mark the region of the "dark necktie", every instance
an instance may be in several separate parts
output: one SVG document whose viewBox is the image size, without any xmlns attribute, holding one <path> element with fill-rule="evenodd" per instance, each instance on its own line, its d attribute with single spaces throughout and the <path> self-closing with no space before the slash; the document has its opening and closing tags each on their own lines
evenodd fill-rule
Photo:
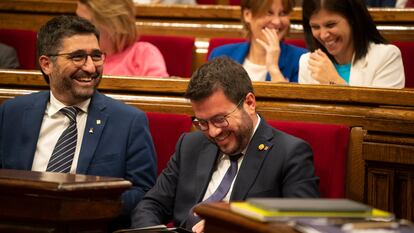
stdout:
<svg viewBox="0 0 414 233">
<path fill-rule="evenodd" d="M 70 120 L 70 124 L 63 132 L 59 138 L 57 142 L 53 151 L 47 167 L 46 171 L 53 172 L 68 173 L 71 167 L 77 143 L 77 132 L 76 117 L 79 111 L 77 107 L 70 106 L 72 107 L 66 107 L 59 110 L 66 115 Z"/>
<path fill-rule="evenodd" d="M 238 170 L 238 159 L 243 155 L 241 154 L 237 154 L 239 155 L 235 155 L 229 156 L 229 158 L 231 163 L 230 166 L 226 172 L 221 182 L 213 194 L 204 201 L 202 202 L 208 202 L 221 201 L 227 194 L 236 175 Z"/>
<path fill-rule="evenodd" d="M 241 154 L 235 155 L 233 155 L 229 156 L 230 161 L 231 163 L 222 180 L 217 188 L 214 193 L 201 203 L 210 202 L 222 201 L 229 191 L 232 183 L 237 173 L 238 169 L 238 160 L 243 154 L 239 153 Z M 189 216 L 186 222 L 186 228 L 191 229 L 195 224 L 201 220 L 199 217 L 194 215 L 193 210 L 194 206 L 190 211 Z"/>
</svg>

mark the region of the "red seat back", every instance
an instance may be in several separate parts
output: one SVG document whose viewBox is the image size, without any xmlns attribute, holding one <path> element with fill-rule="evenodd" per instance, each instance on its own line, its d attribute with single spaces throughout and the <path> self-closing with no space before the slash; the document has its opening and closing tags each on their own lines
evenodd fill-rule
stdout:
<svg viewBox="0 0 414 233">
<path fill-rule="evenodd" d="M 175 146 L 181 134 L 185 132 L 190 132 L 192 124 L 191 117 L 187 115 L 173 114 L 158 113 L 152 112 L 146 112 L 149 122 L 149 126 L 152 137 L 157 155 L 157 165 L 158 169 L 157 174 L 160 174 L 167 164 L 171 156 L 175 151 Z"/>
<path fill-rule="evenodd" d="M 229 5 L 240 5 L 241 0 L 229 0 Z"/>
<path fill-rule="evenodd" d="M 167 70 L 170 76 L 190 77 L 192 73 L 193 55 L 195 37 L 169 36 L 146 35 L 142 35 L 139 40 L 149 42 L 154 45 L 159 49 L 163 56 L 166 63 Z"/>
<path fill-rule="evenodd" d="M 289 44 L 294 45 L 298 47 L 307 48 L 306 43 L 304 39 L 300 39 L 286 38 L 284 42 L 287 44 Z"/>
<path fill-rule="evenodd" d="M 0 42 L 1 42 L 15 48 L 19 61 L 21 69 L 35 69 L 36 65 L 36 32 L 28 30 L 12 29 L 0 29 Z"/>
<path fill-rule="evenodd" d="M 414 88 L 414 61 L 413 57 L 414 51 L 414 42 L 412 41 L 396 41 L 392 43 L 397 46 L 400 49 L 404 67 L 405 75 L 405 87 L 408 88 Z"/>
<path fill-rule="evenodd" d="M 345 182 L 346 160 L 350 131 L 349 127 L 343 125 L 339 125 L 315 123 L 296 122 L 274 121 L 271 120 L 267 122 L 277 129 L 302 139 L 309 143 L 312 149 L 314 156 L 315 173 L 320 179 L 319 187 L 321 195 L 321 197 L 330 198 L 343 198 L 345 195 Z"/>
<path fill-rule="evenodd" d="M 201 4 L 205 5 L 203 4 L 212 5 L 217 4 L 217 0 L 196 0 L 197 4 Z"/>
</svg>

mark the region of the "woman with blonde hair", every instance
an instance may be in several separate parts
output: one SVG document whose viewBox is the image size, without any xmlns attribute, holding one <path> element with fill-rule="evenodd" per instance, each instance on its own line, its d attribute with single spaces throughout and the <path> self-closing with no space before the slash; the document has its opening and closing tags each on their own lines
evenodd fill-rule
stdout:
<svg viewBox="0 0 414 233">
<path fill-rule="evenodd" d="M 100 46 L 102 50 L 106 55 L 103 73 L 111 75 L 142 76 L 156 76 L 167 77 L 168 75 L 164 59 L 159 50 L 153 45 L 147 42 L 139 42 L 135 22 L 135 7 L 132 0 L 79 0 L 77 6 L 76 14 L 90 21 L 97 27 L 100 32 Z"/>
<path fill-rule="evenodd" d="M 209 59 L 220 56 L 228 56 L 244 66 L 252 81 L 293 82 L 298 82 L 299 59 L 301 55 L 307 52 L 308 50 L 284 43 L 284 39 L 288 34 L 290 26 L 290 21 L 289 14 L 295 4 L 293 0 L 241 0 L 241 4 L 242 21 L 248 34 L 248 42 L 224 45 L 216 48 L 212 52 Z"/>
</svg>

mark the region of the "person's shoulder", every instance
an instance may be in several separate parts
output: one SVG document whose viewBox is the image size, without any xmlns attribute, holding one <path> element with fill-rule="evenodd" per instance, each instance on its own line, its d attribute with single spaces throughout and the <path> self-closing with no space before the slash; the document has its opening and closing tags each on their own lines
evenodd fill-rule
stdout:
<svg viewBox="0 0 414 233">
<path fill-rule="evenodd" d="M 396 46 L 392 44 L 384 44 L 380 43 L 378 44 L 374 43 L 370 43 L 369 48 L 369 52 L 370 50 L 371 54 L 375 54 L 376 57 L 378 53 L 385 54 L 396 53 L 400 54 L 401 53 L 400 49 Z"/>
<path fill-rule="evenodd" d="M 49 97 L 49 91 L 40 91 L 42 92 L 37 92 L 25 95 L 19 96 L 17 96 L 11 99 L 5 101 L 1 104 L 4 109 L 16 109 L 23 110 L 24 108 L 34 106 L 38 104 L 42 101 L 46 101 Z"/>
<path fill-rule="evenodd" d="M 153 44 L 149 42 L 143 41 L 139 41 L 135 42 L 132 46 L 134 50 L 147 51 L 159 50 L 158 47 Z"/>
<path fill-rule="evenodd" d="M 249 43 L 247 42 L 238 42 L 240 43 L 235 43 L 225 44 L 217 47 L 212 51 L 219 52 L 223 52 L 234 51 L 239 49 L 243 47 L 249 46 Z"/>
<path fill-rule="evenodd" d="M 238 43 L 224 44 L 213 49 L 209 57 L 209 60 L 221 56 L 228 56 L 232 58 L 240 63 L 243 61 L 248 51 L 250 44 L 249 42 L 240 42 Z"/>
<path fill-rule="evenodd" d="M 16 54 L 16 52 L 14 48 L 5 44 L 1 43 L 0 44 L 0 50 L 2 55 L 9 54 Z"/>
<path fill-rule="evenodd" d="M 143 111 L 136 107 L 129 105 L 128 105 L 123 102 L 119 100 L 114 99 L 104 94 L 98 93 L 96 93 L 94 98 L 98 98 L 102 99 L 105 103 L 106 107 L 108 107 L 109 108 L 111 112 L 115 112 L 120 115 L 123 114 L 134 114 L 132 115 L 139 114 L 145 114 Z"/>
<path fill-rule="evenodd" d="M 307 62 L 311 53 L 311 52 L 308 51 L 308 52 L 301 54 L 300 59 L 300 63 Z"/>
<path fill-rule="evenodd" d="M 285 43 L 281 43 L 282 46 L 285 46 L 287 53 L 291 54 L 295 54 L 297 56 L 301 56 L 301 55 L 309 52 L 308 49 L 294 45 Z"/>
<path fill-rule="evenodd" d="M 205 148 L 207 146 L 211 146 L 212 144 L 204 134 L 202 131 L 198 130 L 196 130 L 196 131 L 184 133 L 181 137 L 182 137 L 181 143 L 181 147 L 185 150 L 195 150 L 193 149 L 200 150 L 201 148 Z"/>
</svg>

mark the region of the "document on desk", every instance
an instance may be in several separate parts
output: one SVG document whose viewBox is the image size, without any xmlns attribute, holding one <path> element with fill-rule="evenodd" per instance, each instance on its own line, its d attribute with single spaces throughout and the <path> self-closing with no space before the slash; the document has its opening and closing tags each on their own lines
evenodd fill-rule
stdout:
<svg viewBox="0 0 414 233">
<path fill-rule="evenodd" d="M 253 205 L 258 207 L 269 211 L 292 212 L 300 211 L 301 212 L 345 212 L 366 213 L 371 211 L 372 207 L 364 204 L 347 199 L 339 199 L 317 198 L 250 198 L 246 201 Z"/>
<path fill-rule="evenodd" d="M 339 201 L 335 203 L 335 201 L 324 199 L 306 199 L 302 200 L 284 199 L 266 199 L 266 200 L 258 199 L 249 199 L 245 202 L 234 202 L 230 203 L 230 208 L 232 211 L 251 218 L 261 221 L 293 221 L 297 218 L 338 218 L 371 219 L 375 218 L 383 220 L 392 220 L 395 216 L 388 212 L 380 210 L 358 203 L 346 202 Z M 350 206 L 343 206 L 341 205 L 348 203 Z M 309 202 L 311 202 L 314 201 L 313 207 Z"/>
</svg>

